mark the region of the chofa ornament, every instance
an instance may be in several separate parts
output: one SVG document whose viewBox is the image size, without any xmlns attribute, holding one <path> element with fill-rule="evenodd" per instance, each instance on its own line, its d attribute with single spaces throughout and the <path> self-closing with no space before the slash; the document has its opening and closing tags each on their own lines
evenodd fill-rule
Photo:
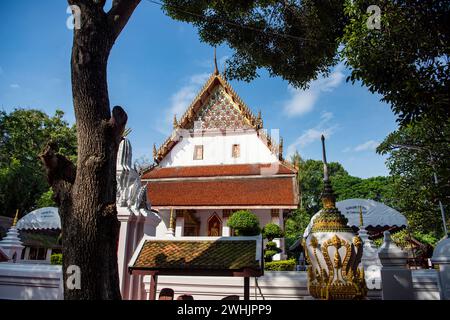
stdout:
<svg viewBox="0 0 450 320">
<path fill-rule="evenodd" d="M 365 283 L 363 267 L 359 267 L 363 251 L 363 245 L 360 237 L 354 233 L 352 229 L 347 225 L 347 220 L 336 207 L 336 200 L 329 179 L 326 157 L 324 136 L 322 136 L 323 159 L 324 165 L 324 189 L 322 195 L 323 208 L 313 224 L 311 232 L 305 240 L 303 244 L 308 262 L 308 288 L 309 292 L 314 298 L 330 300 L 343 299 L 363 299 L 367 293 L 367 288 Z"/>
</svg>

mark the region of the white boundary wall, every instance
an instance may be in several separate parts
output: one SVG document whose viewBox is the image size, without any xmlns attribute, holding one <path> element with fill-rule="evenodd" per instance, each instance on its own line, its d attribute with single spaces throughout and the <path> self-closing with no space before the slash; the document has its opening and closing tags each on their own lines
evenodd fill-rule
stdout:
<svg viewBox="0 0 450 320">
<path fill-rule="evenodd" d="M 63 300 L 62 287 L 62 267 L 56 265 L 9 263 L 0 263 L 0 300 Z"/>
<path fill-rule="evenodd" d="M 36 264 L 0 263 L 0 300 L 58 300 L 62 299 L 61 266 Z M 171 276 L 158 276 L 157 295 L 161 289 L 166 287 L 174 289 L 176 298 L 182 294 L 192 294 L 195 300 L 218 300 L 229 295 L 238 295 L 243 300 L 243 278 L 237 277 L 193 277 Z M 311 299 L 307 291 L 307 276 L 306 272 L 291 271 L 285 272 L 266 271 L 264 275 L 258 279 L 258 284 L 261 291 L 257 288 L 255 293 L 255 280 L 251 277 L 250 286 L 250 300 L 263 300 L 262 294 L 266 300 L 288 300 Z M 414 297 L 418 300 L 436 300 L 440 298 L 436 270 L 412 270 L 413 277 Z M 381 299 L 379 290 L 368 293 L 371 299 Z M 149 276 L 144 277 L 145 293 L 149 295 Z"/>
</svg>

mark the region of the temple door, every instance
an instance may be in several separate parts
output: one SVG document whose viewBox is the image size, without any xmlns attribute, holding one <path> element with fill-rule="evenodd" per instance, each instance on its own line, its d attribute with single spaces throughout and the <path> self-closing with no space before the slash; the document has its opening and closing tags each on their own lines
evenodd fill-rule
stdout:
<svg viewBox="0 0 450 320">
<path fill-rule="evenodd" d="M 220 218 L 218 216 L 216 212 L 214 212 L 214 213 L 208 220 L 208 236 L 217 237 L 223 236 L 222 235 L 222 222 Z"/>
</svg>

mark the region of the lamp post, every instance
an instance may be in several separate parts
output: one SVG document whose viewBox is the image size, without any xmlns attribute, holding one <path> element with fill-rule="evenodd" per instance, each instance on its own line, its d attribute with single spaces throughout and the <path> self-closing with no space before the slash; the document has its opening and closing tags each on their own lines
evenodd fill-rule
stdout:
<svg viewBox="0 0 450 320">
<path fill-rule="evenodd" d="M 423 150 L 428 151 L 430 156 L 430 162 L 433 169 L 433 176 L 435 185 L 438 186 L 438 180 L 435 165 L 434 167 L 433 155 L 430 149 L 422 147 L 417 146 L 407 145 L 396 144 L 395 143 L 394 148 L 400 148 L 416 150 L 422 151 Z M 438 199 L 439 206 L 440 208 L 443 225 L 444 233 L 446 236 L 448 233 L 448 229 L 447 231 L 445 212 L 442 202 Z"/>
</svg>

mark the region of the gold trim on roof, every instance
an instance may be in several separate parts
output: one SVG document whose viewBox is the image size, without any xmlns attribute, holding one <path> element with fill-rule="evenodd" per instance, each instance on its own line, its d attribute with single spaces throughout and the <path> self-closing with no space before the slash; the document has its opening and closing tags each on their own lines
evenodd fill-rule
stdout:
<svg viewBox="0 0 450 320">
<path fill-rule="evenodd" d="M 197 120 L 196 116 L 199 110 L 203 105 L 204 99 L 202 99 L 205 94 L 212 92 L 214 87 L 217 85 L 221 85 L 225 90 L 225 91 L 230 97 L 233 103 L 238 109 L 250 126 L 251 127 L 258 131 L 263 128 L 263 124 L 260 113 L 256 117 L 247 105 L 243 101 L 232 87 L 230 83 L 219 73 L 213 73 L 206 82 L 205 84 L 179 120 L 176 128 L 174 120 L 174 130 L 171 134 L 158 149 L 154 155 L 154 159 L 158 162 L 162 160 L 172 148 L 175 143 L 175 134 L 177 129 L 188 129 Z M 265 141 L 270 150 L 277 155 L 278 145 L 272 143 L 270 137 L 265 133 L 262 130 L 260 134 Z"/>
</svg>

